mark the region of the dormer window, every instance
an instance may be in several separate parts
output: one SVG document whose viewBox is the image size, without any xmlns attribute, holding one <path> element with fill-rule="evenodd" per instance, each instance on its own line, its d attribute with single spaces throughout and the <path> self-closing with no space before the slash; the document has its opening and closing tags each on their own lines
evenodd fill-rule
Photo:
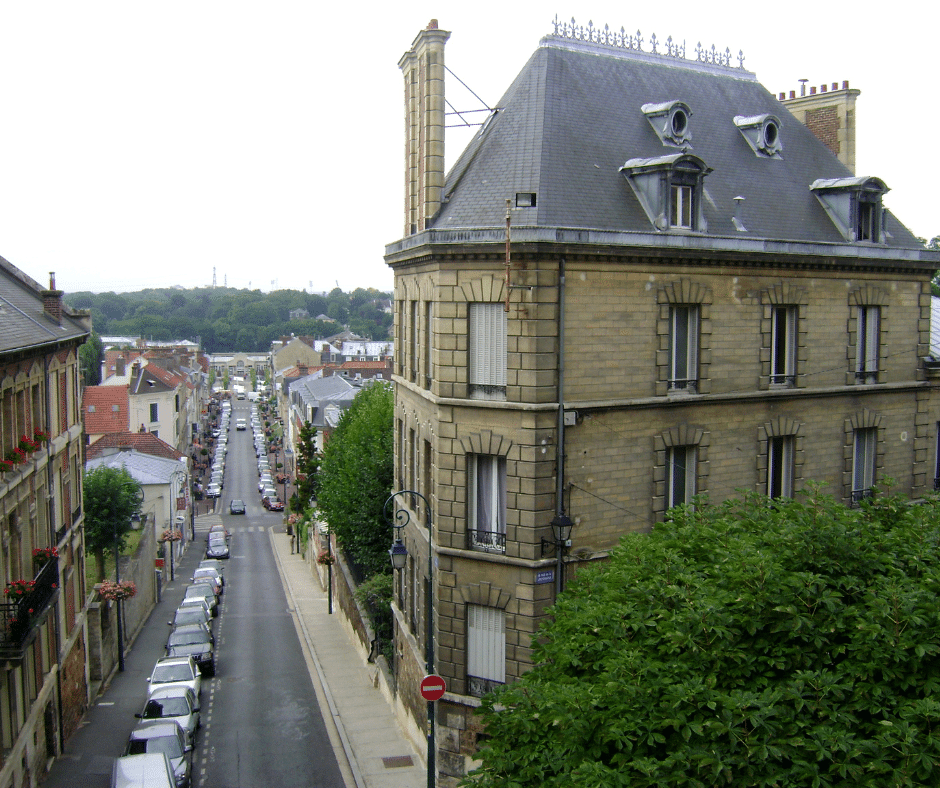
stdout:
<svg viewBox="0 0 940 788">
<path fill-rule="evenodd" d="M 747 142 L 758 157 L 781 158 L 782 145 L 780 141 L 780 133 L 781 121 L 776 116 L 769 114 L 754 116 L 735 116 L 733 120 Z"/>
<path fill-rule="evenodd" d="M 641 109 L 662 143 L 666 145 L 686 148 L 691 147 L 691 133 L 689 120 L 692 114 L 687 104 L 680 101 L 672 101 L 656 104 L 643 104 Z"/>
<path fill-rule="evenodd" d="M 814 182 L 810 187 L 826 212 L 846 241 L 853 242 L 884 243 L 887 235 L 884 226 L 883 195 L 889 190 L 885 183 L 878 178 L 864 176 L 838 179 L 821 179 Z"/>
<path fill-rule="evenodd" d="M 711 171 L 700 158 L 690 154 L 683 153 L 650 159 L 632 159 L 627 161 L 621 169 L 652 224 L 659 231 L 676 230 L 705 232 L 707 228 L 703 212 L 701 199 L 704 177 Z"/>
</svg>

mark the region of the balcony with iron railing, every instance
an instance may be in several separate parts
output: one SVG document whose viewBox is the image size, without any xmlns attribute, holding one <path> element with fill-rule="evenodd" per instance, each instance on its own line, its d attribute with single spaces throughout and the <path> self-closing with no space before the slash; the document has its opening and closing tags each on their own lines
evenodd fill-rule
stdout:
<svg viewBox="0 0 940 788">
<path fill-rule="evenodd" d="M 46 561 L 33 580 L 32 590 L 22 596 L 14 598 L 6 595 L 6 601 L 0 604 L 0 659 L 15 660 L 22 658 L 25 648 L 31 640 L 37 624 L 58 592 L 59 586 L 58 559 Z"/>
<path fill-rule="evenodd" d="M 472 697 L 482 698 L 485 695 L 503 685 L 503 682 L 473 676 L 468 674 L 467 677 L 467 694 Z"/>
</svg>

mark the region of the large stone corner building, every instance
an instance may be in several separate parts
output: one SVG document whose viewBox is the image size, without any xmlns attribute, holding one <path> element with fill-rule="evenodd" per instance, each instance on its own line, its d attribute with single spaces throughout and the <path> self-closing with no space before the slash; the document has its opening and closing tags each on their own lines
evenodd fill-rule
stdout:
<svg viewBox="0 0 940 788">
<path fill-rule="evenodd" d="M 445 678 L 449 692 L 438 705 L 439 784 L 452 785 L 476 751 L 472 710 L 486 690 L 517 678 L 531 666 L 531 638 L 558 590 L 580 565 L 602 559 L 624 533 L 648 530 L 672 508 L 703 494 L 716 503 L 746 489 L 773 497 L 792 496 L 817 481 L 848 506 L 869 495 L 882 477 L 892 477 L 898 490 L 915 497 L 933 489 L 938 473 L 938 416 L 929 364 L 930 279 L 940 264 L 881 203 L 888 186 L 874 174 L 856 175 L 735 58 L 704 50 L 693 53 L 573 25 L 559 25 L 545 37 L 449 173 L 443 173 L 444 46 L 448 36 L 434 21 L 400 60 L 405 90 L 405 236 L 385 250 L 395 276 L 396 489 L 418 490 L 430 502 L 432 530 L 419 497 L 404 535 L 409 561 L 396 577 L 396 669 L 400 709 L 420 732 L 427 714 L 417 686 L 424 671 L 428 584 L 434 599 L 435 670 Z M 571 546 L 557 555 L 551 522 L 572 519 Z"/>
</svg>

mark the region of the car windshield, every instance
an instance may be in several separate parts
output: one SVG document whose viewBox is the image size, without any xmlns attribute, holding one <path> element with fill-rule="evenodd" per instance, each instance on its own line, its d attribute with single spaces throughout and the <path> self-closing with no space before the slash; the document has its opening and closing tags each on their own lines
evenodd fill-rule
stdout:
<svg viewBox="0 0 940 788">
<path fill-rule="evenodd" d="M 180 696 L 178 697 L 168 697 L 157 699 L 148 700 L 142 718 L 149 719 L 187 715 L 191 712 L 190 707 L 185 697 Z"/>
<path fill-rule="evenodd" d="M 175 646 L 197 644 L 209 642 L 209 637 L 207 633 L 195 630 L 191 631 L 186 631 L 182 632 L 176 631 L 172 633 L 169 639 L 169 646 Z"/>
<path fill-rule="evenodd" d="M 152 675 L 152 681 L 158 683 L 185 681 L 191 681 L 194 677 L 188 664 L 184 663 L 182 664 L 157 666 Z"/>
<path fill-rule="evenodd" d="M 200 584 L 190 585 L 186 590 L 185 595 L 187 598 L 200 597 L 208 597 L 210 594 L 214 596 L 211 586 L 201 583 Z"/>
<path fill-rule="evenodd" d="M 182 757 L 183 753 L 178 737 L 172 736 L 160 736 L 147 739 L 136 739 L 131 741 L 129 745 L 127 754 L 131 755 L 135 754 L 154 753 L 165 753 L 172 759 Z"/>
</svg>

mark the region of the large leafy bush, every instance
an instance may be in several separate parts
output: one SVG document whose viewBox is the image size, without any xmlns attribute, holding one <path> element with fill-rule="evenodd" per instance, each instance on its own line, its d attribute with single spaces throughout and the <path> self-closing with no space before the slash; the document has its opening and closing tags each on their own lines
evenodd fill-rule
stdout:
<svg viewBox="0 0 940 788">
<path fill-rule="evenodd" d="M 579 572 L 534 646 L 537 666 L 517 682 L 486 698 L 482 710 L 487 736 L 475 785 L 508 788 L 527 786 L 772 786 L 779 788 L 818 786 L 923 786 L 940 784 L 940 703 L 937 698 L 940 642 L 940 510 L 936 501 L 910 505 L 889 496 L 850 510 L 816 493 L 806 502 L 769 502 L 757 497 L 697 511 L 684 510 L 649 534 L 628 536 L 606 564 Z"/>
</svg>

